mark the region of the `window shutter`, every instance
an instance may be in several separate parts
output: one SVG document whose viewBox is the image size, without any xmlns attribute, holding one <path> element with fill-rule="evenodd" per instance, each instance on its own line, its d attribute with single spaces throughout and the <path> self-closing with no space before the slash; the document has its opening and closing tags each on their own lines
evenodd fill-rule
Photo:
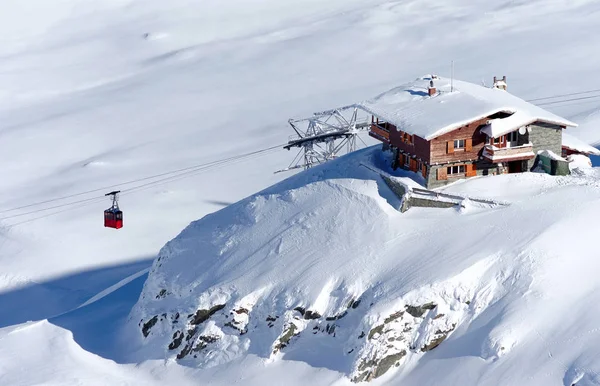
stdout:
<svg viewBox="0 0 600 386">
<path fill-rule="evenodd" d="M 441 168 L 437 169 L 437 180 L 447 180 L 447 172 L 446 167 L 439 167 Z"/>
<path fill-rule="evenodd" d="M 413 159 L 411 159 L 410 162 L 410 170 L 414 172 L 418 171 L 417 170 L 417 161 Z"/>
<path fill-rule="evenodd" d="M 404 154 L 400 154 L 399 157 L 399 165 L 402 167 L 404 167 L 405 163 L 405 158 Z"/>
<path fill-rule="evenodd" d="M 454 152 L 454 141 L 448 141 L 447 144 L 447 154 L 453 154 Z"/>
<path fill-rule="evenodd" d="M 476 165 L 474 164 L 467 164 L 466 167 L 466 176 L 468 177 L 475 176 L 477 175 L 476 170 Z"/>
<path fill-rule="evenodd" d="M 465 143 L 466 151 L 472 151 L 472 140 L 473 139 L 469 138 L 467 139 L 466 139 Z"/>
<path fill-rule="evenodd" d="M 427 166 L 426 164 L 422 164 L 422 168 L 421 172 L 424 178 L 425 177 L 426 179 L 427 175 Z"/>
</svg>

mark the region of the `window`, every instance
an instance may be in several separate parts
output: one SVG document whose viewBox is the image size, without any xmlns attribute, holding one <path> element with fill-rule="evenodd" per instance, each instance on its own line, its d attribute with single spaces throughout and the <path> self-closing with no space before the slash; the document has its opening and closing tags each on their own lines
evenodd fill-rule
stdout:
<svg viewBox="0 0 600 386">
<path fill-rule="evenodd" d="M 463 139 L 459 140 L 454 140 L 454 149 L 456 150 L 465 149 L 465 140 Z"/>
<path fill-rule="evenodd" d="M 454 165 L 456 166 L 451 166 L 447 167 L 447 174 L 450 175 L 460 174 L 465 172 L 465 165 Z"/>
<path fill-rule="evenodd" d="M 506 138 L 507 142 L 516 142 L 518 137 L 518 133 L 517 130 L 506 135 Z"/>
<path fill-rule="evenodd" d="M 410 165 L 410 157 L 407 155 L 405 155 L 404 158 L 404 165 L 407 167 L 411 166 Z"/>
<path fill-rule="evenodd" d="M 499 138 L 494 138 L 494 144 L 498 144 L 503 143 L 503 137 L 497 137 Z"/>
</svg>

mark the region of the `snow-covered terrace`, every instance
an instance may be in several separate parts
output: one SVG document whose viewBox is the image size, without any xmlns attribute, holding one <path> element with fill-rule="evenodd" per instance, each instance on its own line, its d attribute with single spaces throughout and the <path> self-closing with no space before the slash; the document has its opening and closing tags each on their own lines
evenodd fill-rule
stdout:
<svg viewBox="0 0 600 386">
<path fill-rule="evenodd" d="M 483 151 L 482 155 L 490 161 L 493 162 L 504 162 L 522 160 L 526 160 L 534 158 L 533 147 L 531 143 L 529 143 L 524 145 L 512 147 L 501 148 L 491 145 L 485 145 Z"/>
<path fill-rule="evenodd" d="M 497 137 L 537 121 L 564 126 L 578 126 L 572 122 L 525 101 L 505 91 L 458 80 L 451 81 L 447 78 L 424 76 L 414 81 L 389 90 L 372 99 L 352 105 L 394 125 L 399 129 L 428 140 L 432 139 L 479 119 L 491 116 L 499 112 L 504 112 L 512 115 L 505 118 L 494 119 L 482 130 L 490 136 Z M 437 92 L 434 96 L 429 96 L 428 89 L 432 79 Z"/>
</svg>

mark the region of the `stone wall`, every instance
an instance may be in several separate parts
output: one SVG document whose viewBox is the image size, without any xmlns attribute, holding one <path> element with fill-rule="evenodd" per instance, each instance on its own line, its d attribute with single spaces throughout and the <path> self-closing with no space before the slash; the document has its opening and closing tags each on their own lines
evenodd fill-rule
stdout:
<svg viewBox="0 0 600 386">
<path fill-rule="evenodd" d="M 562 128 L 552 125 L 541 123 L 537 123 L 529 126 L 528 140 L 533 144 L 533 150 L 534 154 L 541 150 L 549 150 L 560 156 L 562 152 Z M 534 167 L 535 159 L 527 161 L 527 170 L 530 170 Z"/>
<path fill-rule="evenodd" d="M 447 180 L 437 180 L 437 170 L 441 168 L 445 168 L 450 165 L 437 165 L 429 167 L 427 175 L 425 179 L 427 188 L 432 189 L 440 187 L 454 182 L 460 179 L 466 178 L 464 174 L 454 177 L 449 176 Z M 482 176 L 504 174 L 508 172 L 508 168 L 504 166 L 500 167 L 494 164 L 483 161 L 478 161 L 476 164 L 476 170 L 477 176 Z"/>
</svg>

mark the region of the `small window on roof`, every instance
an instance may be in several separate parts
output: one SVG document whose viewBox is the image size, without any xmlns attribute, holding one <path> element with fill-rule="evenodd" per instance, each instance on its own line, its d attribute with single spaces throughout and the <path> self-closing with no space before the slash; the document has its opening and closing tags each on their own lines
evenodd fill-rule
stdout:
<svg viewBox="0 0 600 386">
<path fill-rule="evenodd" d="M 511 116 L 515 113 L 514 112 L 502 111 L 500 111 L 488 117 L 490 119 L 503 119 Z"/>
</svg>

